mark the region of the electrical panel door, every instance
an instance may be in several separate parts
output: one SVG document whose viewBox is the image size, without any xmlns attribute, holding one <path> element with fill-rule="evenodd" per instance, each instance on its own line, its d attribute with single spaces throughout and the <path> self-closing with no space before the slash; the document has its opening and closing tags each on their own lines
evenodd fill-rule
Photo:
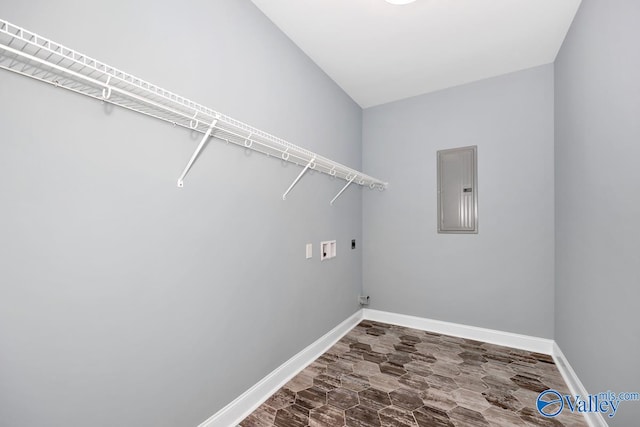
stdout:
<svg viewBox="0 0 640 427">
<path fill-rule="evenodd" d="M 477 146 L 465 147 L 438 151 L 437 156 L 438 168 L 438 233 L 478 233 L 477 196 Z"/>
</svg>

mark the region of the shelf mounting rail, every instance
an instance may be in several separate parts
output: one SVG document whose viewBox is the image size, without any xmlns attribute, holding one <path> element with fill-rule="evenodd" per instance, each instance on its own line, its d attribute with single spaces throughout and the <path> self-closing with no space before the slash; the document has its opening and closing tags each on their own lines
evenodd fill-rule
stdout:
<svg viewBox="0 0 640 427">
<path fill-rule="evenodd" d="M 43 37 L 37 34 L 0 19 L 0 68 L 143 114 L 204 134 L 202 139 L 177 182 L 178 187 L 182 187 L 185 178 L 209 138 L 212 137 L 302 166 L 304 169 L 283 195 L 283 200 L 306 172 L 311 169 L 348 182 L 330 203 L 334 202 L 351 183 L 382 191 L 387 188 L 387 183 L 312 152 L 169 91 Z"/>
</svg>

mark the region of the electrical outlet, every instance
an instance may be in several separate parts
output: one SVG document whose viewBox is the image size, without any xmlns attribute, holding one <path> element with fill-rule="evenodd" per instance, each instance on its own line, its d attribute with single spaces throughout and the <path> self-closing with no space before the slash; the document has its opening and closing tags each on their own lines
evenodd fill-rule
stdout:
<svg viewBox="0 0 640 427">
<path fill-rule="evenodd" d="M 356 240 L 354 239 L 352 239 L 351 244 L 351 248 L 352 250 L 356 249 Z"/>
</svg>

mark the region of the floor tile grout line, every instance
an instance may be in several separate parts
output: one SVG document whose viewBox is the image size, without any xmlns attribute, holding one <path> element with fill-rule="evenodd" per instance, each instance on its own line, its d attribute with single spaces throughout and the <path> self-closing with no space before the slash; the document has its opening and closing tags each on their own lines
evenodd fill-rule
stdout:
<svg viewBox="0 0 640 427">
<path fill-rule="evenodd" d="M 464 345 L 464 347 L 459 347 L 458 350 L 462 351 L 460 354 L 468 353 L 468 349 L 473 348 L 474 344 L 477 348 L 476 349 L 481 355 L 483 351 L 488 354 L 489 350 L 496 351 L 500 350 L 503 351 L 507 351 L 510 355 L 514 359 L 508 363 L 512 363 L 520 358 L 522 363 L 527 362 L 525 361 L 532 362 L 532 365 L 543 363 L 547 363 L 553 366 L 557 373 L 557 368 L 554 363 L 553 359 L 547 355 L 535 353 L 535 352 L 518 351 L 513 351 L 517 349 L 515 349 L 502 346 L 497 346 L 492 344 L 487 348 L 481 348 L 482 345 L 486 344 L 486 343 L 475 341 L 477 342 L 471 342 L 472 340 L 457 337 L 453 336 L 448 336 L 441 334 L 435 334 L 427 332 L 412 328 L 407 328 L 407 327 L 388 324 L 382 324 L 379 322 L 363 320 L 365 321 L 362 321 L 340 339 L 338 340 L 336 344 L 329 349 L 324 354 L 314 361 L 314 363 L 318 361 L 321 357 L 331 353 L 338 344 L 339 343 L 354 334 L 355 338 L 349 338 L 356 343 L 360 343 L 360 337 L 365 336 L 362 332 L 357 330 L 359 326 L 363 326 L 367 322 L 372 325 L 368 327 L 375 326 L 377 322 L 384 330 L 385 327 L 391 330 L 399 331 L 399 333 L 403 333 L 405 335 L 416 332 L 419 336 L 420 333 L 424 333 L 428 335 L 433 339 L 434 336 L 438 336 L 441 338 L 445 338 L 448 347 L 456 345 Z M 340 349 L 336 352 L 338 355 L 334 360 L 332 356 L 326 360 L 333 360 L 325 365 L 325 370 L 332 363 L 337 362 L 341 360 L 346 362 L 343 363 L 351 364 L 352 368 L 356 359 L 353 354 L 349 356 L 354 359 L 346 359 L 342 357 L 348 352 L 344 352 L 340 353 Z M 416 416 L 417 409 L 424 407 L 426 408 L 424 401 L 420 401 L 423 404 L 417 407 L 413 406 L 413 410 L 402 408 L 404 407 L 398 407 L 400 413 L 410 413 L 412 418 L 414 422 L 418 425 L 418 420 Z M 418 342 L 404 342 L 400 341 L 404 350 L 409 350 L 419 342 L 420 342 L 420 338 L 416 338 Z M 363 405 L 360 398 L 360 393 L 372 387 L 370 383 L 368 387 L 363 389 L 356 393 L 355 393 L 358 404 L 355 406 Z M 376 410 L 378 417 L 378 421 L 382 423 L 381 413 L 384 409 L 394 407 L 393 403 L 391 406 L 387 406 Z M 390 391 L 383 391 L 388 397 L 390 402 L 394 402 Z M 348 416 L 349 409 L 339 411 L 344 412 L 345 416 L 345 423 Z M 409 371 L 401 370 L 405 372 L 399 377 L 403 377 L 409 375 Z M 484 361 L 477 365 L 481 366 L 486 363 L 488 363 L 491 361 L 485 359 Z M 451 380 L 452 383 L 455 384 L 458 389 L 464 389 L 454 382 L 456 381 Z M 484 411 L 491 409 L 494 407 L 487 404 L 489 406 L 481 411 Z M 471 364 L 467 363 L 471 368 L 472 372 L 475 366 L 472 362 Z M 550 359 L 550 361 L 542 360 L 543 355 Z M 479 395 L 479 393 L 463 388 L 471 393 L 475 393 Z M 353 343 L 349 345 L 350 351 L 353 349 Z M 536 378 L 529 378 L 537 381 L 540 376 L 536 376 Z M 363 348 L 367 348 L 371 349 L 371 346 L 367 345 Z M 466 354 L 467 357 L 472 356 L 472 354 Z M 344 373 L 339 376 L 344 377 L 346 373 Z M 560 375 L 560 379 L 564 384 L 564 381 Z M 483 417 L 480 413 L 476 412 L 479 416 Z M 342 377 L 340 380 L 341 387 L 342 385 Z M 512 372 L 511 375 L 516 374 L 516 372 Z M 326 392 L 325 397 L 326 399 L 326 395 L 330 392 Z M 497 347 L 492 349 L 491 345 L 492 346 Z M 351 410 L 356 407 L 350 407 Z M 534 386 L 539 386 L 534 383 Z M 404 387 L 405 386 L 409 387 L 405 383 Z M 380 365 L 381 361 L 377 363 Z M 326 404 L 330 406 L 329 402 Z M 464 408 L 463 405 L 459 407 Z M 434 402 L 429 402 L 432 404 Z M 471 412 L 475 411 L 469 410 Z M 530 415 L 524 414 L 525 415 L 529 416 Z M 428 342 L 428 340 L 424 342 Z M 459 373 L 455 375 L 459 375 Z"/>
</svg>

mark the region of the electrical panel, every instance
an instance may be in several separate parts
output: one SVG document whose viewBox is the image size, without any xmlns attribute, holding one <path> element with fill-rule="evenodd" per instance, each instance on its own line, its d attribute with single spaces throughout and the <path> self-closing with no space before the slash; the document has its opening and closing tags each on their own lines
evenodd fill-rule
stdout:
<svg viewBox="0 0 640 427">
<path fill-rule="evenodd" d="M 477 207 L 478 201 L 477 176 L 477 146 L 459 148 L 437 151 L 438 197 L 438 233 L 478 233 L 478 211 Z"/>
</svg>

